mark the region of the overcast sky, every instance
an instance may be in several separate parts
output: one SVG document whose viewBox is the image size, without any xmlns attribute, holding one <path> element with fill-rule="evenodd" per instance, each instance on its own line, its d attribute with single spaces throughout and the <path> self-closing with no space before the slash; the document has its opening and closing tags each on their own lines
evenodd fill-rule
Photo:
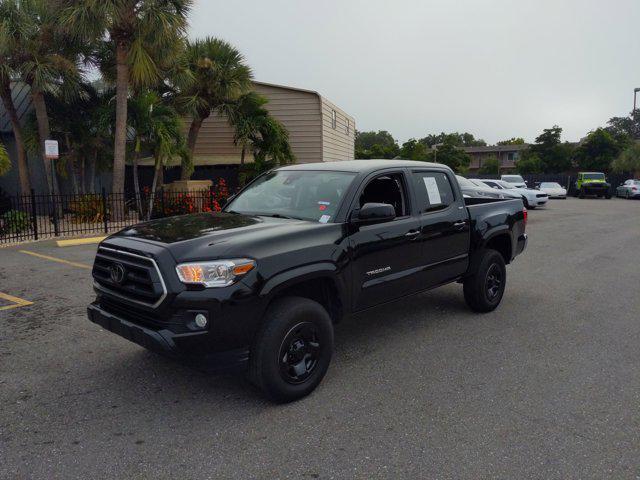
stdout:
<svg viewBox="0 0 640 480">
<path fill-rule="evenodd" d="M 400 141 L 442 131 L 467 131 L 491 143 L 517 135 L 531 142 L 542 129 L 558 123 L 564 130 L 564 139 L 575 141 L 613 116 L 626 115 L 632 109 L 633 87 L 640 87 L 640 0 L 339 0 L 197 0 L 191 17 L 191 37 L 209 35 L 224 38 L 241 49 L 258 80 L 316 90 L 355 117 L 358 130 L 388 130 Z"/>
</svg>

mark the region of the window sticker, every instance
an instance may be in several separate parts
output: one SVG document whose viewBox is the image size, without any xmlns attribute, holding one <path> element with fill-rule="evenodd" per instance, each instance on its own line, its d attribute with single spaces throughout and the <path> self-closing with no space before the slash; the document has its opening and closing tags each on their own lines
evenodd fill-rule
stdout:
<svg viewBox="0 0 640 480">
<path fill-rule="evenodd" d="M 331 216 L 329 215 L 322 215 L 319 220 L 319 222 L 325 224 L 330 220 Z"/>
<path fill-rule="evenodd" d="M 426 188 L 429 201 L 430 205 L 437 205 L 442 204 L 442 200 L 440 194 L 436 181 L 435 177 L 422 177 Z"/>
</svg>

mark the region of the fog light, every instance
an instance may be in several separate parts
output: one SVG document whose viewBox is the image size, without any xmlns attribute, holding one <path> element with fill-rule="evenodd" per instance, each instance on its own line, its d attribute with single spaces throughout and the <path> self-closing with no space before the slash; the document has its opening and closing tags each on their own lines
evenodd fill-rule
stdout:
<svg viewBox="0 0 640 480">
<path fill-rule="evenodd" d="M 205 315 L 204 315 L 200 313 L 195 316 L 195 324 L 200 328 L 205 328 L 207 325 L 208 321 Z"/>
</svg>

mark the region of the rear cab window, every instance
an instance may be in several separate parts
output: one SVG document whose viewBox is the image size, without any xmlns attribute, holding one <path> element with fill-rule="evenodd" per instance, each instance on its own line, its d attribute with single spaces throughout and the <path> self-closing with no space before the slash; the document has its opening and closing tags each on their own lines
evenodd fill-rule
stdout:
<svg viewBox="0 0 640 480">
<path fill-rule="evenodd" d="M 444 172 L 428 171 L 415 171 L 411 175 L 416 193 L 417 207 L 419 214 L 442 210 L 446 209 L 455 202 L 455 195 L 449 178 Z"/>
</svg>

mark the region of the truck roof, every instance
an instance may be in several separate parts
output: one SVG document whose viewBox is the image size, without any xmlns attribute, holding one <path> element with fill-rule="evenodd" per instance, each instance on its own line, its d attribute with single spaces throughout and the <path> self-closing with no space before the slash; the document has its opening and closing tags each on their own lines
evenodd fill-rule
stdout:
<svg viewBox="0 0 640 480">
<path fill-rule="evenodd" d="M 327 162 L 309 163 L 290 165 L 277 168 L 277 170 L 303 170 L 310 171 L 314 170 L 335 171 L 362 173 L 373 172 L 384 168 L 393 167 L 398 167 L 441 168 L 450 169 L 445 164 L 408 160 L 388 159 L 365 159 L 363 160 L 355 160 Z"/>
</svg>

